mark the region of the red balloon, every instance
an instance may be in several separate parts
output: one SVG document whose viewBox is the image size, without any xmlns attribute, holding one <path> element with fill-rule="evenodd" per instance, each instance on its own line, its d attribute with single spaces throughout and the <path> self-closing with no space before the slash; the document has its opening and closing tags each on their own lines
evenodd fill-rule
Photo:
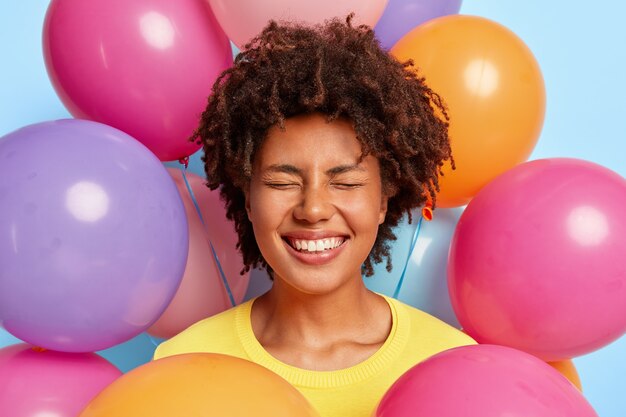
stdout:
<svg viewBox="0 0 626 417">
<path fill-rule="evenodd" d="M 104 123 L 126 132 L 144 144 L 163 161 L 177 160 L 195 152 L 200 146 L 187 140 L 196 128 L 213 83 L 218 75 L 232 63 L 232 54 L 228 40 L 205 3 L 197 0 L 53 0 L 48 8 L 43 33 L 43 41 L 45 61 L 52 83 L 65 106 L 75 117 Z"/>
<path fill-rule="evenodd" d="M 116 367 L 103 358 L 94 353 L 64 353 L 37 348 L 27 344 L 17 344 L 0 349 L 0 416 L 7 417 L 75 417 L 103 389 L 123 374 Z"/>
<path fill-rule="evenodd" d="M 555 158 L 528 162 L 513 168 L 490 183 L 471 201 L 459 220 L 451 245 L 448 273 L 449 287 L 452 304 L 462 326 L 468 334 L 480 343 L 491 343 L 510 346 L 533 354 L 547 361 L 563 360 L 594 351 L 619 338 L 626 330 L 626 265 L 623 258 L 626 253 L 626 180 L 615 172 L 596 164 L 576 159 Z"/>
<path fill-rule="evenodd" d="M 382 399 L 374 417 L 453 417 L 466 416 L 479 417 L 530 416 L 553 417 L 597 417 L 596 413 L 577 388 L 551 366 L 533 356 L 511 348 L 493 345 L 470 345 L 444 351 L 411 368 L 395 382 Z"/>
</svg>

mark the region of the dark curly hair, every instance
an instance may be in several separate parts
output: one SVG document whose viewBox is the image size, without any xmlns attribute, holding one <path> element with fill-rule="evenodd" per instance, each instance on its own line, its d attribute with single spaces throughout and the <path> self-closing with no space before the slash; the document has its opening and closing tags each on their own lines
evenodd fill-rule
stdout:
<svg viewBox="0 0 626 417">
<path fill-rule="evenodd" d="M 270 127 L 277 125 L 284 130 L 284 121 L 293 116 L 316 112 L 326 115 L 328 120 L 343 118 L 351 122 L 362 146 L 362 157 L 371 154 L 379 159 L 383 192 L 389 197 L 385 222 L 379 226 L 376 241 L 361 270 L 367 276 L 373 275 L 373 264 L 387 259 L 387 271 L 392 270 L 389 241 L 397 239 L 392 231 L 406 211 L 411 222 L 411 209 L 429 203 L 434 207 L 439 175 L 444 161 L 452 158 L 448 135 L 448 115 L 440 97 L 430 89 L 416 72 L 411 61 L 400 63 L 383 50 L 368 26 L 353 27 L 351 14 L 345 21 L 334 19 L 313 27 L 273 21 L 238 54 L 232 67 L 223 72 L 214 85 L 199 126 L 191 139 L 202 143 L 207 184 L 212 189 L 220 188 L 229 219 L 234 221 L 239 238 L 238 246 L 243 256 L 244 272 L 259 265 L 271 271 L 261 254 L 255 239 L 252 225 L 247 216 L 244 191 L 249 184 L 252 172 L 252 162 Z"/>
</svg>

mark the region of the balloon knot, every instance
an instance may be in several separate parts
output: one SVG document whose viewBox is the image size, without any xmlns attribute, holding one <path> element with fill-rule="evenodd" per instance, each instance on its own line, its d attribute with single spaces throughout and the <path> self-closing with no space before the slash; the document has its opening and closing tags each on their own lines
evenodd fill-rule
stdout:
<svg viewBox="0 0 626 417">
<path fill-rule="evenodd" d="M 182 158 L 181 158 L 177 161 L 181 164 L 184 165 L 185 169 L 189 168 L 188 167 L 189 161 L 189 157 L 187 156 Z"/>
<path fill-rule="evenodd" d="M 423 207 L 422 212 L 422 217 L 427 221 L 432 221 L 433 217 L 434 217 L 433 213 L 432 204 L 430 203 L 428 203 Z"/>
</svg>

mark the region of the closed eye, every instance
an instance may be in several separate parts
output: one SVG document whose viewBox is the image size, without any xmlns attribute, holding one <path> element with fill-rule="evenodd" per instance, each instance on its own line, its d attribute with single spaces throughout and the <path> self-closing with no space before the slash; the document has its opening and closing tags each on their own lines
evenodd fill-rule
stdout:
<svg viewBox="0 0 626 417">
<path fill-rule="evenodd" d="M 338 187 L 344 189 L 353 189 L 358 188 L 363 186 L 365 184 L 359 183 L 332 183 L 333 186 Z"/>
<path fill-rule="evenodd" d="M 294 183 L 274 182 L 265 182 L 264 184 L 269 187 L 271 188 L 280 189 L 287 189 L 291 187 L 299 187 L 299 183 Z"/>
</svg>

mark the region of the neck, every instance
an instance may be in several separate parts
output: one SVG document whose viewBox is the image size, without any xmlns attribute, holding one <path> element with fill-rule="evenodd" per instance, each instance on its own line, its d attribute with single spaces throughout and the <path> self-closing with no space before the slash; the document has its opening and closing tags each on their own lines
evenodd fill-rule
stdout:
<svg viewBox="0 0 626 417">
<path fill-rule="evenodd" d="M 367 289 L 359 275 L 358 279 L 351 280 L 340 287 L 320 294 L 303 293 L 277 277 L 271 290 L 256 301 L 254 306 L 257 311 L 256 318 L 256 330 L 263 339 L 281 343 L 296 343 L 320 347 L 344 340 L 361 340 L 369 343 L 373 334 L 384 333 L 389 326 L 389 320 L 381 319 L 381 310 L 388 313 L 388 307 L 383 299 Z"/>
</svg>

